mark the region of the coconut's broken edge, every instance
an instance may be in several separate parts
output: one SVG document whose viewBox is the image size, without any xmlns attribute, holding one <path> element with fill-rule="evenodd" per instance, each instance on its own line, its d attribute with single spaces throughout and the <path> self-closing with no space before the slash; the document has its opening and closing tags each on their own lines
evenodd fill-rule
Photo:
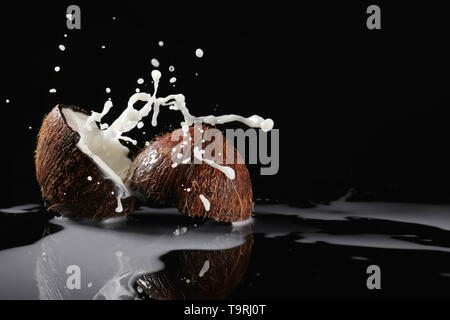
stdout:
<svg viewBox="0 0 450 320">
<path fill-rule="evenodd" d="M 136 198 L 130 197 L 122 200 L 123 212 L 116 213 L 117 201 L 116 197 L 112 192 L 116 192 L 116 185 L 111 179 L 105 179 L 104 174 L 90 157 L 82 152 L 77 146 L 80 136 L 67 123 L 61 110 L 65 108 L 71 108 L 75 111 L 87 114 L 87 112 L 75 106 L 67 106 L 59 104 L 53 108 L 49 114 L 45 117 L 39 132 L 35 156 L 36 177 L 41 189 L 42 197 L 49 205 L 49 209 L 66 216 L 90 218 L 96 220 L 102 220 L 126 214 L 134 210 L 138 204 Z M 89 175 L 93 180 L 88 180 Z"/>
</svg>

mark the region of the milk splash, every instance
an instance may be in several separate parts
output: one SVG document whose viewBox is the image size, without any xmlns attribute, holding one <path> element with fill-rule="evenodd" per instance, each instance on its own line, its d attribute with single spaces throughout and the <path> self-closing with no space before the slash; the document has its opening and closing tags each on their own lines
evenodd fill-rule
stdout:
<svg viewBox="0 0 450 320">
<path fill-rule="evenodd" d="M 118 118 L 110 125 L 100 122 L 113 106 L 112 100 L 106 101 L 101 113 L 94 112 L 86 119 L 70 110 L 62 110 L 69 125 L 81 134 L 78 146 L 82 151 L 90 156 L 99 166 L 107 178 L 112 179 L 117 184 L 117 199 L 118 205 L 116 211 L 121 213 L 122 209 L 121 200 L 129 197 L 132 192 L 123 181 L 131 165 L 131 161 L 127 157 L 129 149 L 121 144 L 120 140 L 129 142 L 136 145 L 137 141 L 123 135 L 136 127 L 142 128 L 141 120 L 149 115 L 153 109 L 151 123 L 153 127 L 157 126 L 157 120 L 161 106 L 182 113 L 184 120 L 180 124 L 185 137 L 190 127 L 196 123 L 203 123 L 214 125 L 237 121 L 243 123 L 252 128 L 260 128 L 266 133 L 273 128 L 274 123 L 272 119 L 265 119 L 257 115 L 246 117 L 233 114 L 216 116 L 210 115 L 197 117 L 191 114 L 186 105 L 184 94 L 173 94 L 163 98 L 156 96 L 161 76 L 160 70 L 152 70 L 151 75 L 154 86 L 153 94 L 142 92 L 135 93 L 130 97 L 126 108 Z M 234 173 L 224 167 L 220 167 L 204 159 L 204 161 L 225 173 L 230 179 L 234 179 Z M 146 104 L 138 110 L 133 106 L 140 101 Z"/>
</svg>

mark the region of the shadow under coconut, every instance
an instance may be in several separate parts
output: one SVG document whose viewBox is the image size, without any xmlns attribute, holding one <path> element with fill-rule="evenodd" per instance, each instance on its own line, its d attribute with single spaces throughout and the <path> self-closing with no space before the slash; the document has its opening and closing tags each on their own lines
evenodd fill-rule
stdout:
<svg viewBox="0 0 450 320">
<path fill-rule="evenodd" d="M 141 299 L 162 300 L 202 300 L 225 299 L 229 297 L 231 293 L 238 285 L 246 273 L 250 259 L 253 242 L 253 235 L 249 234 L 246 238 L 246 242 L 241 245 L 230 249 L 220 250 L 188 250 L 172 251 L 162 256 L 161 259 L 167 267 L 164 270 L 142 276 L 136 279 L 134 287 Z"/>
</svg>

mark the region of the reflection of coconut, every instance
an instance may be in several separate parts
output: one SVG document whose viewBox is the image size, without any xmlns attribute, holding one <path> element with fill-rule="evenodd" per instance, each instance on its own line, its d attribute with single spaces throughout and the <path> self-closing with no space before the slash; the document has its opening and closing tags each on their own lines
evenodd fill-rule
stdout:
<svg viewBox="0 0 450 320">
<path fill-rule="evenodd" d="M 147 275 L 138 278 L 135 285 L 137 290 L 142 298 L 159 300 L 208 299 L 226 299 L 235 287 L 239 284 L 247 269 L 250 258 L 251 249 L 253 241 L 251 233 L 247 238 L 246 242 L 240 246 L 224 250 L 192 250 L 174 251 L 166 255 L 162 259 L 167 267 L 162 271 Z"/>
</svg>

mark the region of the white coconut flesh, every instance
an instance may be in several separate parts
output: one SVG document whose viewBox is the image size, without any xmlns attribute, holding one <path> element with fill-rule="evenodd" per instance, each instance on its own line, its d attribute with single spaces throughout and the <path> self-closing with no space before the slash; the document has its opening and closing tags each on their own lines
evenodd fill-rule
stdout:
<svg viewBox="0 0 450 320">
<path fill-rule="evenodd" d="M 132 161 L 127 157 L 129 150 L 126 146 L 122 145 L 117 137 L 111 136 L 110 131 L 99 129 L 94 121 L 88 121 L 93 118 L 85 114 L 67 107 L 61 109 L 68 126 L 79 134 L 80 139 L 76 146 L 93 161 L 106 177 L 103 178 L 112 180 L 118 188 L 115 192 L 118 199 L 118 205 L 117 212 L 121 212 L 122 208 L 120 200 L 129 196 L 131 193 L 123 181 L 132 163 Z M 91 182 L 96 184 L 96 181 Z"/>
</svg>

